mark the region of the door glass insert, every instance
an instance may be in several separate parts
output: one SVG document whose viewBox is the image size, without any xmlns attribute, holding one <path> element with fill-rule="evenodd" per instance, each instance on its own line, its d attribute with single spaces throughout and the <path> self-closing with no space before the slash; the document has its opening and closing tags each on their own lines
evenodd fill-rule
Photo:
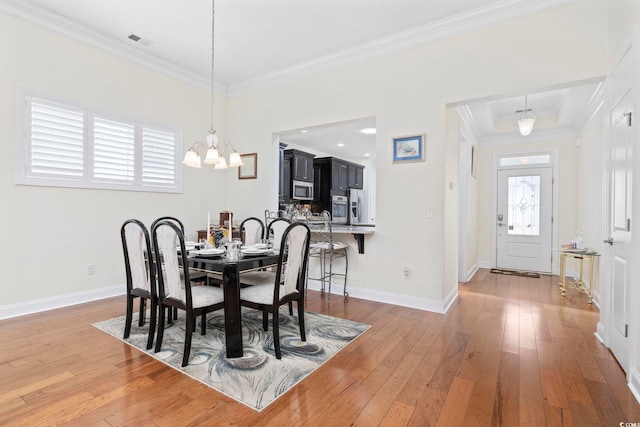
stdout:
<svg viewBox="0 0 640 427">
<path fill-rule="evenodd" d="M 540 175 L 535 176 L 518 176 L 508 177 L 508 209 L 507 213 L 508 235 L 521 235 L 540 236 Z"/>
</svg>

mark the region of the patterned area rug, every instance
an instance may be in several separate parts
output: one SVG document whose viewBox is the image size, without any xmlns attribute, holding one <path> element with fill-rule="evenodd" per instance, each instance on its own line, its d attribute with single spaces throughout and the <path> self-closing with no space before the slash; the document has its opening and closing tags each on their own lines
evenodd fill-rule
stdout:
<svg viewBox="0 0 640 427">
<path fill-rule="evenodd" d="M 268 333 L 262 330 L 262 313 L 255 310 L 246 310 L 242 313 L 244 357 L 235 359 L 227 359 L 225 355 L 223 311 L 207 314 L 207 332 L 205 336 L 200 335 L 199 321 L 197 330 L 193 335 L 189 366 L 181 367 L 184 342 L 184 315 L 165 329 L 162 348 L 158 353 L 145 349 L 148 331 L 147 326 L 137 327 L 137 314 L 134 315 L 130 337 L 123 341 L 125 315 L 97 323 L 93 326 L 121 340 L 178 370 L 257 411 L 261 411 L 316 369 L 368 329 L 369 325 L 320 314 L 306 312 L 307 342 L 300 341 L 297 314 L 290 316 L 286 307 L 280 311 L 281 361 L 275 358 L 270 320 Z"/>
</svg>

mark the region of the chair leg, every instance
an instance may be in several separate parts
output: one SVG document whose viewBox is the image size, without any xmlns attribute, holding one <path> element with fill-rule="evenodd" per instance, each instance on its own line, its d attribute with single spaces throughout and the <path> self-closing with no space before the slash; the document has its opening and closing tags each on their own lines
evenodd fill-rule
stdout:
<svg viewBox="0 0 640 427">
<path fill-rule="evenodd" d="M 165 322 L 165 306 L 160 301 L 158 309 L 159 314 L 158 325 L 158 334 L 155 347 L 155 353 L 159 352 L 161 348 L 163 337 Z M 166 307 L 168 310 L 171 307 Z"/>
<path fill-rule="evenodd" d="M 345 266 L 344 279 L 344 283 L 343 294 L 346 300 L 348 299 L 349 295 L 346 288 L 347 288 L 347 283 L 348 263 L 348 253 L 346 249 L 345 250 Z"/>
<path fill-rule="evenodd" d="M 141 297 L 140 298 L 139 315 L 139 319 L 138 326 L 142 327 L 143 326 L 145 322 L 146 306 L 146 299 Z"/>
<path fill-rule="evenodd" d="M 167 324 L 172 326 L 173 322 L 172 307 L 168 306 L 167 307 Z"/>
<path fill-rule="evenodd" d="M 333 254 L 333 250 L 329 250 L 329 270 L 328 279 L 329 283 L 328 290 L 328 304 L 330 304 L 331 294 L 332 280 L 333 272 L 332 274 Z"/>
<path fill-rule="evenodd" d="M 178 309 L 175 307 L 174 306 L 173 313 L 173 319 L 176 320 L 178 319 Z"/>
<path fill-rule="evenodd" d="M 288 305 L 289 311 L 289 313 L 292 317 L 293 313 L 293 305 L 292 301 L 289 301 Z"/>
<path fill-rule="evenodd" d="M 150 308 L 151 312 L 150 317 L 150 321 L 148 339 L 146 349 L 148 350 L 152 348 L 156 325 L 157 307 L 157 301 L 152 299 L 150 303 Z"/>
<path fill-rule="evenodd" d="M 279 334 L 279 319 L 278 306 L 274 306 L 272 314 L 273 316 L 273 336 L 275 353 L 277 359 L 281 359 L 281 352 Z"/>
<path fill-rule="evenodd" d="M 133 302 L 133 298 L 135 298 L 131 295 L 129 294 L 127 295 L 126 312 L 125 328 L 124 335 L 124 339 L 128 338 L 130 334 L 132 320 Z"/>
<path fill-rule="evenodd" d="M 195 318 L 191 312 L 186 317 L 185 339 L 183 360 L 181 366 L 184 367 L 188 365 L 189 358 L 193 331 L 195 330 Z"/>
<path fill-rule="evenodd" d="M 201 316 L 201 335 L 205 335 L 206 333 L 206 313 L 203 313 Z"/>
<path fill-rule="evenodd" d="M 300 331 L 301 341 L 305 342 L 306 340 L 306 333 L 304 317 L 304 298 L 300 297 L 297 301 L 298 312 L 298 316 Z"/>
<path fill-rule="evenodd" d="M 268 311 L 265 306 L 264 308 L 263 306 L 263 329 L 265 332 L 268 331 Z"/>
</svg>

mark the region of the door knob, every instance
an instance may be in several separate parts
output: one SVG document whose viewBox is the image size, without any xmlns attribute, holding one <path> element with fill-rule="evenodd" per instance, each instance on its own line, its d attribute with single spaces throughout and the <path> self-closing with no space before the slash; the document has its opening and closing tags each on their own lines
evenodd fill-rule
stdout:
<svg viewBox="0 0 640 427">
<path fill-rule="evenodd" d="M 613 245 L 613 240 L 614 239 L 610 238 L 606 240 L 603 240 L 604 243 L 608 243 L 609 245 Z"/>
</svg>

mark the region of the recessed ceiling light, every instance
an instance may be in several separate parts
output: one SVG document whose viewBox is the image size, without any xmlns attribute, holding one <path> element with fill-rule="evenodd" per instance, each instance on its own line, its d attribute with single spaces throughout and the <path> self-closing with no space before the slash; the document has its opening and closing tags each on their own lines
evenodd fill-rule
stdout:
<svg viewBox="0 0 640 427">
<path fill-rule="evenodd" d="M 309 131 L 305 129 L 306 130 L 302 130 L 299 132 L 303 133 L 307 133 Z"/>
<path fill-rule="evenodd" d="M 365 157 L 369 157 L 370 155 L 370 153 L 365 153 L 364 155 Z"/>
<path fill-rule="evenodd" d="M 345 145 L 342 143 L 338 143 L 337 145 L 338 147 L 342 147 Z"/>
<path fill-rule="evenodd" d="M 364 128 L 359 131 L 359 132 L 365 134 L 375 134 L 377 133 L 377 129 L 375 128 Z"/>
</svg>

